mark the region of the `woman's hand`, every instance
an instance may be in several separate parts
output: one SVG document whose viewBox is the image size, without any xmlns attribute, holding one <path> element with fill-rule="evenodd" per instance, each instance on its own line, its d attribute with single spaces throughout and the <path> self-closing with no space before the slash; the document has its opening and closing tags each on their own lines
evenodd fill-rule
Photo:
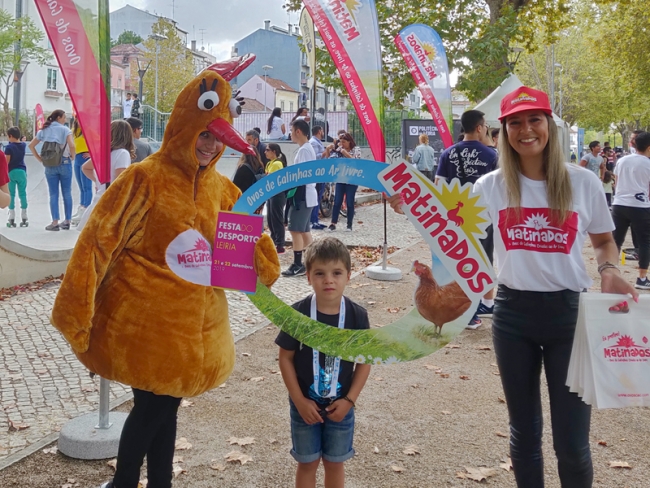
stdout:
<svg viewBox="0 0 650 488">
<path fill-rule="evenodd" d="M 601 273 L 601 291 L 604 293 L 609 293 L 626 295 L 630 294 L 637 303 L 639 294 L 632 284 L 623 277 L 618 269 L 612 268 L 606 268 Z"/>
<path fill-rule="evenodd" d="M 401 207 L 403 202 L 403 199 L 400 193 L 394 195 L 389 197 L 386 193 L 383 193 L 383 196 L 396 213 L 404 215 L 404 213 Z"/>
</svg>

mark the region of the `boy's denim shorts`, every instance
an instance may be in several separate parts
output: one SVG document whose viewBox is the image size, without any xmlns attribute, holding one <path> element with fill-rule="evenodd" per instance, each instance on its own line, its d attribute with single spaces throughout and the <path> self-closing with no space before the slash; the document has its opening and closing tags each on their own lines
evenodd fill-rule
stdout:
<svg viewBox="0 0 650 488">
<path fill-rule="evenodd" d="M 321 458 L 329 462 L 340 463 L 352 458 L 355 453 L 353 448 L 354 424 L 355 419 L 353 407 L 340 422 L 335 422 L 325 417 L 324 422 L 313 425 L 306 424 L 293 402 L 289 399 L 290 405 L 291 428 L 293 448 L 290 453 L 298 463 L 310 463 Z"/>
</svg>

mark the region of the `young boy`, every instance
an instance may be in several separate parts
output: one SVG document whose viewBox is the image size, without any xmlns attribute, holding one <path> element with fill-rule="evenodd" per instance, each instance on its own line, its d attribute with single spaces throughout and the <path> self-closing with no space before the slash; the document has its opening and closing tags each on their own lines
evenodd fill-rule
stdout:
<svg viewBox="0 0 650 488">
<path fill-rule="evenodd" d="M 353 442 L 354 426 L 354 407 L 370 373 L 370 365 L 354 363 L 327 356 L 299 342 L 284 332 L 280 332 L 275 342 L 280 346 L 279 366 L 290 397 L 290 414 L 293 446 L 291 453 L 298 463 L 295 486 L 299 488 L 316 487 L 316 471 L 322 457 L 325 474 L 325 487 L 330 488 L 342 488 L 344 484 L 344 462 L 354 456 Z M 315 320 L 336 327 L 350 329 L 368 329 L 369 324 L 366 310 L 342 295 L 350 278 L 351 262 L 349 251 L 343 243 L 335 238 L 328 237 L 310 244 L 305 251 L 305 264 L 308 281 L 313 288 L 314 294 L 294 304 L 295 309 Z"/>
<path fill-rule="evenodd" d="M 26 165 L 24 160 L 26 144 L 21 141 L 21 133 L 18 127 L 12 127 L 7 130 L 9 143 L 4 150 L 8 164 L 9 176 L 9 192 L 11 199 L 9 206 L 9 217 L 7 226 L 15 227 L 15 191 L 17 187 L 21 206 L 21 227 L 27 226 L 27 199 L 26 192 L 27 184 Z"/>
</svg>

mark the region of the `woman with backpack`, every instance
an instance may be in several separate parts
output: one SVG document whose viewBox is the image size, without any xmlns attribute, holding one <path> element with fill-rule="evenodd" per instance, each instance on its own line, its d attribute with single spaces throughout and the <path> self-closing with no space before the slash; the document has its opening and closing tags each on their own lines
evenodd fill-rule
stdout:
<svg viewBox="0 0 650 488">
<path fill-rule="evenodd" d="M 29 148 L 34 157 L 45 166 L 45 174 L 49 192 L 49 199 L 52 223 L 45 228 L 49 231 L 69 230 L 73 205 L 71 191 L 73 172 L 71 161 L 75 158 L 75 144 L 71 130 L 64 125 L 67 119 L 65 110 L 57 109 L 50 114 L 43 126 L 30 143 Z M 65 220 L 59 224 L 59 186 L 63 197 Z M 36 151 L 36 147 L 41 141 L 44 143 L 40 154 Z"/>
<path fill-rule="evenodd" d="M 282 192 L 270 198 L 267 203 L 267 219 L 270 232 L 278 254 L 284 254 L 285 250 L 284 246 L 285 242 L 285 232 L 284 217 L 287 198 L 285 192 Z M 266 170 L 267 175 L 287 167 L 287 163 L 286 156 L 282 153 L 281 148 L 277 143 L 268 143 L 266 151 L 266 155 L 269 160 Z"/>
<path fill-rule="evenodd" d="M 260 155 L 256 148 L 254 148 L 256 155 L 242 154 L 238 163 L 236 171 L 233 177 L 232 182 L 244 193 L 263 176 L 265 175 L 265 170 L 264 165 L 261 160 Z"/>
</svg>

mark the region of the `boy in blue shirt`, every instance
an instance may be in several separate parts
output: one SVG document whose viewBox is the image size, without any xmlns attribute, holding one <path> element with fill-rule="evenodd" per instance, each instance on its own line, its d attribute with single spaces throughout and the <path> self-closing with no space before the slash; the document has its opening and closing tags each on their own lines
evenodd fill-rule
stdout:
<svg viewBox="0 0 650 488">
<path fill-rule="evenodd" d="M 280 346 L 279 366 L 290 397 L 290 414 L 293 447 L 291 453 L 298 463 L 295 486 L 299 488 L 315 487 L 317 470 L 322 457 L 325 474 L 325 483 L 328 488 L 342 488 L 344 484 L 344 462 L 354 456 L 353 442 L 354 426 L 354 407 L 370 373 L 370 365 L 354 363 L 325 355 L 301 343 L 284 332 L 280 332 L 275 342 Z M 314 242 L 307 247 L 304 258 L 308 281 L 314 290 L 314 294 L 294 304 L 293 308 L 315 320 L 336 327 L 350 329 L 368 329 L 369 324 L 366 310 L 342 295 L 351 275 L 351 261 L 348 249 L 342 242 L 335 238 L 328 237 Z"/>
<path fill-rule="evenodd" d="M 20 141 L 21 137 L 21 133 L 18 127 L 10 127 L 7 132 L 9 142 L 4 150 L 8 164 L 9 176 L 9 192 L 11 200 L 9 206 L 9 216 L 7 224 L 8 227 L 16 227 L 15 220 L 15 191 L 17 187 L 21 206 L 21 217 L 22 221 L 19 226 L 23 227 L 28 225 L 27 209 L 28 205 L 26 192 L 27 184 L 26 165 L 24 160 L 25 154 L 26 144 Z"/>
</svg>

